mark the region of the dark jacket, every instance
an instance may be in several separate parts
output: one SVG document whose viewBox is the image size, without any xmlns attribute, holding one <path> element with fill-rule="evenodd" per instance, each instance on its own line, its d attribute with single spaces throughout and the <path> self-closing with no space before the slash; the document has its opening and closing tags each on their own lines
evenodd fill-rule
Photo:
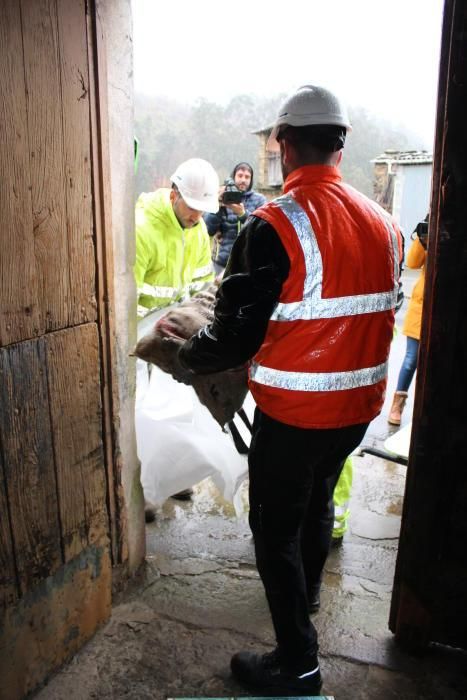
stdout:
<svg viewBox="0 0 467 700">
<path fill-rule="evenodd" d="M 233 244 L 237 237 L 241 227 L 251 213 L 266 202 L 266 198 L 263 195 L 252 190 L 253 178 L 253 174 L 252 177 L 249 190 L 245 193 L 245 198 L 243 203 L 245 208 L 245 215 L 242 217 L 238 217 L 229 209 L 222 206 L 216 214 L 206 214 L 204 218 L 210 236 L 214 236 L 219 231 L 222 239 L 213 249 L 212 254 L 212 259 L 220 266 L 225 267 L 227 263 Z M 231 176 L 234 178 L 235 168 Z"/>
<path fill-rule="evenodd" d="M 251 215 L 247 224 L 243 227 L 230 256 L 224 277 L 217 293 L 216 316 L 214 322 L 194 336 L 182 346 L 179 356 L 183 366 L 199 374 L 213 373 L 239 366 L 248 361 L 258 350 L 264 338 L 271 314 L 278 301 L 283 284 L 289 275 L 290 263 L 286 251 L 277 233 L 268 222 Z"/>
</svg>

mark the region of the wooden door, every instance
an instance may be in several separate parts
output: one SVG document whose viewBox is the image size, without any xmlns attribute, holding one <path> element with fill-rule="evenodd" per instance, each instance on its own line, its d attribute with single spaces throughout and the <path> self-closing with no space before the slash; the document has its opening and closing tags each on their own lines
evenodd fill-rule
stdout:
<svg viewBox="0 0 467 700">
<path fill-rule="evenodd" d="M 467 4 L 458 0 L 446 0 L 443 26 L 433 184 L 422 333 L 415 402 L 413 428 L 401 533 L 391 608 L 390 627 L 402 643 L 416 646 L 439 642 L 467 649 L 467 548 L 465 543 L 467 504 L 467 142 Z"/>
<path fill-rule="evenodd" d="M 111 600 L 111 554 L 108 503 L 112 502 L 112 488 L 106 487 L 111 451 L 109 431 L 109 393 L 105 336 L 106 325 L 103 282 L 105 274 L 99 267 L 102 223 L 95 225 L 99 203 L 97 154 L 92 124 L 100 124 L 91 100 L 95 86 L 92 45 L 93 5 L 81 0 L 2 0 L 0 7 L 0 43 L 2 59 L 0 88 L 2 115 L 0 126 L 0 657 L 0 698 L 11 700 L 22 697 L 75 652 L 109 615 Z"/>
</svg>

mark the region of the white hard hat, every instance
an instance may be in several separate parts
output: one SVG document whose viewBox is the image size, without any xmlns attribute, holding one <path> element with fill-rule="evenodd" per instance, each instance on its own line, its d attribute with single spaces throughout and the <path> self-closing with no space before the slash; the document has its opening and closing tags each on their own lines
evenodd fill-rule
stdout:
<svg viewBox="0 0 467 700">
<path fill-rule="evenodd" d="M 344 127 L 348 130 L 352 130 L 346 107 L 339 98 L 325 88 L 312 85 L 304 85 L 285 100 L 279 109 L 279 113 L 269 139 L 268 146 L 271 142 L 276 140 L 281 126 L 288 125 L 296 127 L 314 125 L 331 125 Z"/>
<path fill-rule="evenodd" d="M 193 209 L 203 212 L 216 213 L 219 208 L 219 180 L 216 172 L 210 163 L 203 159 L 197 158 L 192 158 L 179 165 L 170 179 L 173 184 L 175 184 L 187 205 Z"/>
</svg>

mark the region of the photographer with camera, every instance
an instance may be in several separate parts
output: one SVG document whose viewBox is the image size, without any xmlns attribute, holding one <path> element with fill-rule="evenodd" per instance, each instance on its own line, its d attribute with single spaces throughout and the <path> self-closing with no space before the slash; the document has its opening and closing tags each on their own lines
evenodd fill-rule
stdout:
<svg viewBox="0 0 467 700">
<path fill-rule="evenodd" d="M 396 389 L 387 422 L 393 425 L 400 425 L 402 415 L 408 396 L 408 391 L 417 367 L 422 315 L 425 275 L 425 265 L 427 250 L 429 217 L 428 213 L 424 220 L 418 224 L 412 235 L 413 240 L 406 257 L 406 266 L 411 269 L 421 269 L 420 275 L 414 286 L 403 325 L 402 332 L 407 338 L 406 352 L 400 370 Z"/>
<path fill-rule="evenodd" d="M 246 162 L 240 162 L 233 169 L 231 178 L 226 179 L 219 191 L 219 199 L 220 207 L 218 213 L 205 215 L 205 220 L 209 235 L 213 238 L 212 256 L 215 272 L 218 276 L 224 271 L 234 242 L 243 224 L 251 213 L 266 202 L 266 198 L 252 189 L 253 183 L 253 170 L 250 164 Z"/>
</svg>

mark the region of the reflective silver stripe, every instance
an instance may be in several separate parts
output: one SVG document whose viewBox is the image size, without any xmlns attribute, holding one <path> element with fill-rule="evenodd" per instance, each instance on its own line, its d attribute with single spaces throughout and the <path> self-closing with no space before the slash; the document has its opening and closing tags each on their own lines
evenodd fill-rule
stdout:
<svg viewBox="0 0 467 700">
<path fill-rule="evenodd" d="M 399 289 L 400 265 L 398 240 L 397 235 L 392 222 L 388 216 L 385 217 L 385 222 L 391 237 L 394 253 L 394 278 L 395 282 L 394 293 L 395 297 L 394 304 L 394 308 L 396 305 Z"/>
<path fill-rule="evenodd" d="M 175 298 L 178 293 L 178 289 L 173 287 L 155 286 L 150 285 L 146 283 L 141 287 L 137 289 L 138 295 L 143 294 L 149 296 L 161 298 Z"/>
<path fill-rule="evenodd" d="M 250 370 L 250 378 L 257 383 L 287 390 L 315 392 L 313 391 L 338 391 L 363 387 L 376 384 L 387 377 L 388 361 L 378 366 L 349 371 L 327 373 L 313 372 L 296 372 L 273 369 L 252 362 Z"/>
<path fill-rule="evenodd" d="M 161 298 L 173 298 L 178 297 L 179 289 L 172 287 L 154 286 L 154 296 Z"/>
<path fill-rule="evenodd" d="M 209 327 L 210 326 L 205 326 L 204 328 L 204 332 L 207 337 L 217 342 L 217 338 L 210 332 Z"/>
<path fill-rule="evenodd" d="M 320 667 L 319 668 L 319 665 L 312 670 L 308 672 L 306 672 L 298 676 L 299 679 L 302 679 L 310 676 L 313 675 L 318 672 Z"/>
<path fill-rule="evenodd" d="M 137 314 L 140 318 L 145 316 L 152 310 L 141 305 L 137 305 Z"/>
<path fill-rule="evenodd" d="M 201 290 L 205 287 L 206 283 L 205 281 L 202 281 L 198 282 L 192 282 L 190 285 L 190 291 L 192 292 L 196 292 Z"/>
<path fill-rule="evenodd" d="M 202 267 L 195 269 L 194 273 L 193 274 L 193 279 L 204 277 L 208 275 L 213 272 L 212 262 Z"/>
<path fill-rule="evenodd" d="M 190 297 L 190 287 L 187 286 L 178 290 L 176 290 L 176 295 L 178 300 L 183 301 L 188 300 Z"/>
<path fill-rule="evenodd" d="M 141 286 L 143 287 L 138 287 L 137 292 L 138 295 L 143 294 L 150 296 L 154 296 L 154 287 L 146 283 L 145 283 Z"/>
<path fill-rule="evenodd" d="M 393 289 L 385 292 L 330 298 L 322 298 L 323 269 L 323 263 L 317 240 L 309 218 L 303 208 L 289 195 L 284 195 L 275 201 L 289 221 L 295 230 L 303 252 L 306 270 L 303 297 L 302 301 L 287 303 L 279 303 L 271 316 L 271 320 L 278 321 L 310 320 L 315 319 L 333 318 L 385 311 L 394 308 L 397 300 L 399 269 L 399 255 L 396 234 L 390 221 L 385 218 L 385 222 L 391 237 L 394 253 L 394 276 L 395 284 Z"/>
<path fill-rule="evenodd" d="M 346 501 L 343 505 L 338 505 L 334 504 L 335 516 L 336 519 L 343 518 L 348 514 L 349 510 L 349 501 Z"/>
</svg>

